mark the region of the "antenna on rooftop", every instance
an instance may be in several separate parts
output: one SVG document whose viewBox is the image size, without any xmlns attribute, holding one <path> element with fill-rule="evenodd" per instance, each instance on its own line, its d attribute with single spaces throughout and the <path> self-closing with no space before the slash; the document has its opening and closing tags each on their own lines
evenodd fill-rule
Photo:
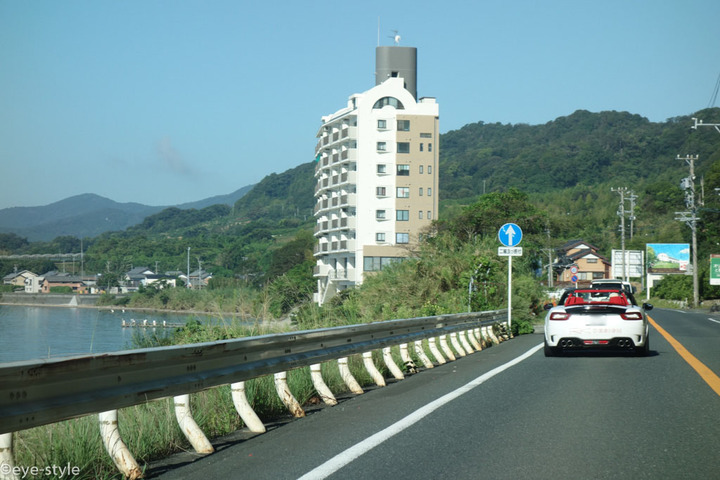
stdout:
<svg viewBox="0 0 720 480">
<path fill-rule="evenodd" d="M 398 34 L 398 30 L 393 30 L 394 34 L 394 35 L 389 36 L 389 38 L 392 38 L 396 46 L 398 46 L 400 42 L 401 38 L 402 37 Z"/>
</svg>

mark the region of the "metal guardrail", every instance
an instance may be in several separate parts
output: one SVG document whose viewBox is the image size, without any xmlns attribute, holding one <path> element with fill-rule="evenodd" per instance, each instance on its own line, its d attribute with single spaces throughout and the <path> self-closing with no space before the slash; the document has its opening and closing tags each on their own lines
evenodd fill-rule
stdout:
<svg viewBox="0 0 720 480">
<path fill-rule="evenodd" d="M 220 385 L 234 384 L 262 376 L 281 372 L 382 349 L 438 337 L 444 340 L 445 336 L 506 322 L 507 309 L 493 311 L 386 321 L 380 322 L 178 346 L 132 350 L 102 354 L 54 359 L 8 363 L 0 367 L 0 435 L 94 413 L 103 413 L 161 398 L 175 396 L 177 409 L 179 397 Z"/>
</svg>

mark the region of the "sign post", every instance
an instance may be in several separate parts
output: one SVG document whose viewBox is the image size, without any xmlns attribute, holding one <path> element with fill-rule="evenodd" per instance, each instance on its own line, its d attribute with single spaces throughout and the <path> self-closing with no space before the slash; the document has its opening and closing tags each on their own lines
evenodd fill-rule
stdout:
<svg viewBox="0 0 720 480">
<path fill-rule="evenodd" d="M 508 330 L 508 335 L 511 335 L 512 301 L 512 256 L 522 256 L 522 247 L 516 247 L 522 241 L 522 231 L 519 226 L 513 223 L 507 223 L 499 229 L 498 236 L 499 241 L 507 248 L 499 247 L 498 251 L 498 255 L 508 257 L 508 318 L 507 322 Z"/>
</svg>

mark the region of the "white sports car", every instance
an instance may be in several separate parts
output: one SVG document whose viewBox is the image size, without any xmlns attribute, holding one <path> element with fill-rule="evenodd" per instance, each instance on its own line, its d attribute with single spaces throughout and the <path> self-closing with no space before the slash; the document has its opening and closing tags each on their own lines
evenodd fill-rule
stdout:
<svg viewBox="0 0 720 480">
<path fill-rule="evenodd" d="M 547 312 L 544 327 L 545 342 L 544 349 L 545 356 L 552 356 L 565 351 L 573 351 L 585 349 L 605 349 L 634 351 L 638 355 L 646 356 L 649 352 L 649 326 L 645 312 L 654 308 L 649 303 L 638 306 L 632 294 L 620 288 L 587 288 L 571 289 L 564 292 L 557 306 L 545 305 Z"/>
</svg>

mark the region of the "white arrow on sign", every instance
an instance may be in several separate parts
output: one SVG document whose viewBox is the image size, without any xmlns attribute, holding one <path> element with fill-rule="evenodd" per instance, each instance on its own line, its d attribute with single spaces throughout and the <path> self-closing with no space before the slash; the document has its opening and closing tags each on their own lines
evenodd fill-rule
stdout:
<svg viewBox="0 0 720 480">
<path fill-rule="evenodd" d="M 514 228 L 512 224 L 511 224 L 506 228 L 505 232 L 508 238 L 508 244 L 510 245 L 514 245 L 513 238 L 517 233 Z"/>
</svg>

